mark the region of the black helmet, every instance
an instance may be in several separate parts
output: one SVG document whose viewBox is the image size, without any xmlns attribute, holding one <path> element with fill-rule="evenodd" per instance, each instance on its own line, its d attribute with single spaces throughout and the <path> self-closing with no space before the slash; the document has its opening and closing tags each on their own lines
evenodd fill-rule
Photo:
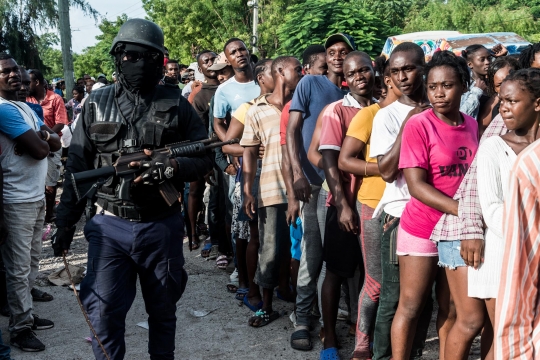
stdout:
<svg viewBox="0 0 540 360">
<path fill-rule="evenodd" d="M 158 51 L 162 54 L 164 53 L 164 36 L 160 27 L 156 24 L 148 20 L 135 18 L 127 20 L 121 27 L 113 42 L 110 52 L 110 54 L 114 55 L 116 51 L 116 47 L 118 43 L 131 43 L 150 47 Z"/>
</svg>

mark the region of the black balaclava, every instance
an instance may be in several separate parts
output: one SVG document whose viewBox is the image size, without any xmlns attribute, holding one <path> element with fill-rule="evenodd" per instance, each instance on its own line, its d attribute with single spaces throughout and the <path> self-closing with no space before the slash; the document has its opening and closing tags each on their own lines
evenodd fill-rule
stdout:
<svg viewBox="0 0 540 360">
<path fill-rule="evenodd" d="M 152 90 L 158 83 L 161 78 L 163 59 L 163 55 L 154 61 L 153 59 L 144 58 L 134 63 L 129 61 L 122 61 L 123 52 L 116 53 L 116 59 L 117 79 L 131 92 L 139 92 L 146 93 Z M 126 43 L 123 47 L 124 51 L 135 51 L 140 52 L 155 51 L 154 49 L 138 45 Z"/>
</svg>

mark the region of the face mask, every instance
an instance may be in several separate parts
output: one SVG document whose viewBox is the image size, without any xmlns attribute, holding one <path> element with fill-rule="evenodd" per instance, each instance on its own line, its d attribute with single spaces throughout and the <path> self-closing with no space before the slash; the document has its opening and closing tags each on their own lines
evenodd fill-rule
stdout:
<svg viewBox="0 0 540 360">
<path fill-rule="evenodd" d="M 122 62 L 121 67 L 123 76 L 128 85 L 134 90 L 147 89 L 153 88 L 158 83 L 159 79 L 156 63 L 146 59 L 142 59 L 134 63 L 129 61 Z"/>
<path fill-rule="evenodd" d="M 161 76 L 161 68 L 160 59 L 143 58 L 139 59 L 135 62 L 121 60 L 122 57 L 129 52 L 144 53 L 148 51 L 155 51 L 155 50 L 134 44 L 126 44 L 123 49 L 125 52 L 119 53 L 117 56 L 117 61 L 120 62 L 121 71 L 124 80 L 132 90 L 150 90 L 156 86 Z"/>
</svg>

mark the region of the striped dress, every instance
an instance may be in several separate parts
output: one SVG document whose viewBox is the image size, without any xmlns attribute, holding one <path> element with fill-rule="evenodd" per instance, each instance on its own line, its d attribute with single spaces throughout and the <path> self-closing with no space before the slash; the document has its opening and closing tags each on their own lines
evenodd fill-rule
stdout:
<svg viewBox="0 0 540 360">
<path fill-rule="evenodd" d="M 521 359 L 525 360 L 540 358 L 540 309 L 539 305 L 540 285 L 539 281 L 540 265 L 540 139 L 521 152 L 516 161 L 510 176 L 509 195 L 505 200 L 503 231 L 506 243 L 503 261 L 500 286 L 496 304 L 495 339 L 495 360 Z"/>
</svg>

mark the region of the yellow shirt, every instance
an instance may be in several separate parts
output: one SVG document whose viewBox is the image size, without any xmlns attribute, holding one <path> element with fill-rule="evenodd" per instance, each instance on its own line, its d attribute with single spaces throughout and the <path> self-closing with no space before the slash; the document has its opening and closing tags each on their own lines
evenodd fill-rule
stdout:
<svg viewBox="0 0 540 360">
<path fill-rule="evenodd" d="M 232 117 L 236 118 L 239 122 L 245 125 L 245 116 L 249 108 L 254 104 L 251 100 L 250 102 L 244 103 L 237 108 L 233 114 Z"/>
<path fill-rule="evenodd" d="M 377 158 L 369 158 L 370 141 L 373 124 L 373 120 L 376 114 L 381 109 L 377 103 L 360 110 L 354 117 L 351 122 L 346 135 L 358 139 L 366 144 L 363 150 L 363 155 L 367 162 L 372 163 L 377 163 Z M 361 186 L 358 192 L 357 198 L 359 202 L 372 208 L 376 208 L 382 196 L 386 186 L 386 184 L 380 176 L 368 176 L 363 178 Z"/>
</svg>

